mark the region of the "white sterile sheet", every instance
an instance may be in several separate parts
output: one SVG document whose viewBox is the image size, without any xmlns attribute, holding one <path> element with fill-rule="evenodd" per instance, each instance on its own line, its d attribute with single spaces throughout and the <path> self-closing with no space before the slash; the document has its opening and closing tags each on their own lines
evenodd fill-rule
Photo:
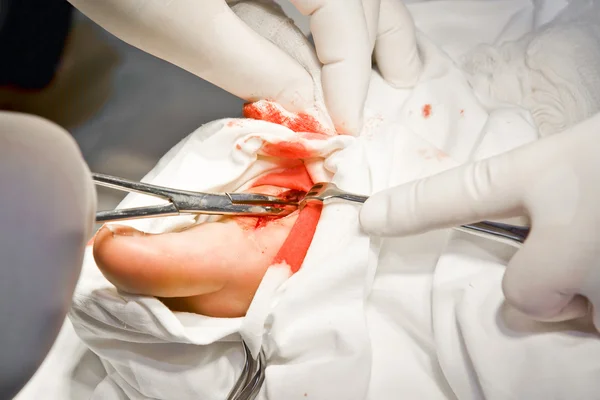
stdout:
<svg viewBox="0 0 600 400">
<path fill-rule="evenodd" d="M 255 353 L 262 347 L 267 357 L 266 379 L 258 399 L 283 400 L 305 399 L 382 400 L 409 399 L 593 399 L 600 393 L 600 343 L 598 336 L 575 324 L 538 324 L 504 306 L 501 288 L 502 270 L 515 250 L 509 246 L 450 230 L 397 239 L 372 239 L 360 231 L 357 205 L 333 203 L 325 207 L 302 269 L 290 278 L 268 271 L 246 318 L 223 319 L 171 311 L 157 299 L 120 293 L 100 274 L 88 249 L 70 317 L 77 334 L 97 357 L 95 362 L 88 357 L 77 366 L 79 376 L 85 376 L 86 367 L 97 372 L 99 357 L 104 373 L 87 380 L 90 399 L 224 399 L 241 371 L 243 356 L 239 343 L 242 337 Z M 313 180 L 331 180 L 345 190 L 367 194 L 442 171 L 468 161 L 493 155 L 538 139 L 538 131 L 528 110 L 512 105 L 483 106 L 455 62 L 470 48 L 452 49 L 452 28 L 473 48 L 479 36 L 491 43 L 506 35 L 517 37 L 535 27 L 547 3 L 534 1 L 445 1 L 413 3 L 417 25 L 426 33 L 419 39 L 426 67 L 420 83 L 412 90 L 394 90 L 374 71 L 366 107 L 365 128 L 360 137 L 333 136 L 326 140 L 302 139 L 305 146 L 321 157 L 307 165 Z M 226 118 L 203 126 L 170 151 L 143 180 L 180 189 L 208 191 L 233 190 L 276 166 L 270 161 L 258 159 L 264 144 L 297 139 L 299 135 L 284 127 L 263 121 Z M 190 216 L 133 221 L 130 225 L 148 232 L 164 232 L 198 223 Z M 151 205 L 157 200 L 132 193 L 120 207 Z M 460 19 L 441 19 L 453 4 L 460 8 Z M 463 22 L 480 18 L 496 23 L 473 26 L 471 31 Z M 34 380 L 28 394 L 40 393 L 44 385 Z"/>
</svg>

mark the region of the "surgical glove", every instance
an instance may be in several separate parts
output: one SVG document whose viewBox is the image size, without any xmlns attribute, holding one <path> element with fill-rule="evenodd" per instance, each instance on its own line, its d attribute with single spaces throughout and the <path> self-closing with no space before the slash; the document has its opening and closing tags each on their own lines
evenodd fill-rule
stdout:
<svg viewBox="0 0 600 400">
<path fill-rule="evenodd" d="M 589 311 L 589 301 L 593 307 L 594 325 L 600 329 L 600 113 L 573 128 L 495 157 L 465 165 L 440 174 L 376 194 L 365 203 L 360 215 L 361 224 L 366 231 L 375 235 L 408 235 L 477 221 L 528 215 L 532 224 L 530 236 L 508 264 L 503 281 L 503 288 L 506 300 L 521 311 L 538 320 L 550 321 L 567 320 L 585 316 Z"/>
<path fill-rule="evenodd" d="M 414 23 L 402 0 L 290 0 L 302 14 L 310 16 L 311 29 L 318 57 L 323 65 L 322 74 L 322 83 L 326 106 L 339 132 L 359 133 L 362 123 L 362 115 L 371 73 L 371 56 L 375 49 L 375 58 L 380 71 L 385 79 L 394 86 L 407 87 L 415 84 L 419 77 L 422 67 L 417 47 Z"/>
<path fill-rule="evenodd" d="M 312 107 L 315 98 L 311 75 L 290 56 L 246 25 L 230 8 L 240 3 L 257 4 L 265 8 L 265 13 L 272 12 L 276 4 L 268 0 L 227 1 L 223 0 L 181 1 L 177 2 L 165 1 L 140 2 L 136 0 L 108 0 L 104 1 L 68 0 L 75 6 L 100 25 L 123 40 L 149 53 L 166 60 L 248 101 L 265 99 L 275 101 L 291 112 L 300 112 Z M 317 0 L 292 0 L 299 11 L 311 17 L 311 26 L 319 58 L 324 65 L 322 79 L 326 104 L 338 132 L 358 134 L 362 123 L 362 112 L 371 71 L 371 55 L 375 45 L 377 61 L 384 77 L 396 85 L 409 85 L 415 82 L 421 69 L 412 19 L 400 0 Z"/>
<path fill-rule="evenodd" d="M 61 128 L 43 119 L 23 114 L 0 112 L 0 258 L 0 320 L 2 324 L 0 331 L 0 398 L 12 398 L 29 379 L 40 365 L 53 343 L 64 321 L 80 271 L 86 242 L 92 233 L 96 203 L 96 196 L 91 176 L 73 139 Z"/>
</svg>

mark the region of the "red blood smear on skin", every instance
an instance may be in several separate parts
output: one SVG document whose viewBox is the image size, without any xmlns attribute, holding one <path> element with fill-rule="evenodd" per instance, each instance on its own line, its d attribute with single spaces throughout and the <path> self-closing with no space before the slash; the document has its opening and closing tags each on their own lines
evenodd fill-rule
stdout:
<svg viewBox="0 0 600 400">
<path fill-rule="evenodd" d="M 310 203 L 300 210 L 298 217 L 281 248 L 271 264 L 285 263 L 290 266 L 292 273 L 296 272 L 300 269 L 313 238 L 321 214 L 322 204 L 318 203 L 314 204 Z M 268 174 L 260 178 L 253 183 L 253 187 L 265 185 L 270 185 L 292 189 L 282 194 L 282 197 L 289 196 L 297 196 L 301 193 L 305 193 L 312 187 L 313 182 L 304 165 Z M 256 228 L 259 228 L 267 224 L 273 218 L 264 217 L 257 220 Z"/>
<path fill-rule="evenodd" d="M 268 224 L 269 221 L 273 220 L 273 217 L 257 217 L 256 219 L 256 223 L 254 227 L 255 230 L 264 227 Z"/>
<path fill-rule="evenodd" d="M 427 119 L 428 118 L 431 116 L 432 108 L 433 107 L 429 104 L 427 104 L 423 106 L 422 113 L 423 117 Z"/>
<path fill-rule="evenodd" d="M 319 122 L 313 117 L 305 113 L 299 113 L 294 115 L 286 116 L 273 104 L 266 102 L 261 102 L 259 103 L 246 103 L 243 107 L 243 113 L 244 117 L 271 122 L 284 126 L 295 132 L 302 132 L 325 133 L 325 130 Z"/>
</svg>

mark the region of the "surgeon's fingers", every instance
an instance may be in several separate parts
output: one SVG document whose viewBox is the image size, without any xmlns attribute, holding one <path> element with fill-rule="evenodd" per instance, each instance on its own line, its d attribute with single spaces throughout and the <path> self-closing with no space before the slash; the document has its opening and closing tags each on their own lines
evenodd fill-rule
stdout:
<svg viewBox="0 0 600 400">
<path fill-rule="evenodd" d="M 363 109 L 368 87 L 371 69 L 371 48 L 369 42 L 369 35 L 361 0 L 291 0 L 301 13 L 310 16 L 310 24 L 318 57 L 323 65 L 322 72 L 322 82 L 326 105 L 338 132 L 343 133 L 358 134 L 362 124 Z"/>
<path fill-rule="evenodd" d="M 526 314 L 539 321 L 564 321 L 583 317 L 589 312 L 589 303 L 584 297 L 577 294 L 579 289 L 583 284 L 582 275 L 578 273 L 579 255 L 574 253 L 572 249 L 577 247 L 575 243 L 568 245 L 569 235 L 565 235 L 564 228 L 535 230 L 535 226 L 524 247 L 511 259 L 503 279 L 503 289 L 507 302 Z M 548 243 L 555 243 L 553 247 L 548 247 Z"/>
<path fill-rule="evenodd" d="M 417 46 L 415 26 L 411 15 L 402 0 L 381 0 L 378 32 L 375 47 L 375 56 L 378 67 L 384 78 L 393 85 L 399 87 L 410 87 L 416 83 L 422 71 L 422 63 Z"/>
<path fill-rule="evenodd" d="M 373 51 L 378 31 L 379 25 L 380 12 L 381 0 L 362 0 L 363 7 L 367 29 L 369 37 L 369 47 L 371 52 Z"/>
<path fill-rule="evenodd" d="M 248 101 L 267 99 L 277 102 L 290 111 L 301 111 L 313 105 L 314 97 L 312 80 L 308 72 L 291 57 L 247 26 L 229 7 L 224 0 L 178 1 L 105 0 L 101 1 L 68 0 L 94 21 L 121 39 L 151 54 L 168 61 Z"/>
<path fill-rule="evenodd" d="M 488 219 L 503 218 L 524 215 L 524 196 L 529 179 L 538 175 L 535 170 L 543 167 L 544 163 L 540 161 L 539 165 L 531 161 L 536 149 L 529 146 L 488 159 L 461 166 L 433 176 L 375 194 L 364 205 L 360 214 L 360 220 L 363 227 L 367 232 L 377 235 L 406 235 Z"/>
</svg>

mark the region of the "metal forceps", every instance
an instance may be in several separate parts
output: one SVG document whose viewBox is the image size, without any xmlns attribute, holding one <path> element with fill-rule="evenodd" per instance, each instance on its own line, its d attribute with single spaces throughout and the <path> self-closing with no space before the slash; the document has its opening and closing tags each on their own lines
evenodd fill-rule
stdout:
<svg viewBox="0 0 600 400">
<path fill-rule="evenodd" d="M 92 178 L 96 185 L 154 196 L 169 201 L 167 204 L 96 212 L 96 223 L 103 222 L 154 217 L 171 216 L 185 214 L 232 215 L 255 216 L 284 216 L 288 215 L 297 209 L 297 205 L 276 197 L 262 194 L 242 193 L 207 193 L 178 190 L 145 183 L 137 182 L 114 176 L 93 173 Z"/>
<path fill-rule="evenodd" d="M 463 225 L 453 228 L 467 233 L 506 243 L 516 247 L 520 247 L 529 235 L 530 228 L 525 226 L 518 226 L 489 221 L 483 221 L 475 223 Z M 316 183 L 300 202 L 301 204 L 310 201 L 318 201 L 323 202 L 334 199 L 362 204 L 368 199 L 368 196 L 364 196 L 350 193 L 340 189 L 334 184 L 330 182 L 324 182 L 320 183 Z"/>
</svg>

